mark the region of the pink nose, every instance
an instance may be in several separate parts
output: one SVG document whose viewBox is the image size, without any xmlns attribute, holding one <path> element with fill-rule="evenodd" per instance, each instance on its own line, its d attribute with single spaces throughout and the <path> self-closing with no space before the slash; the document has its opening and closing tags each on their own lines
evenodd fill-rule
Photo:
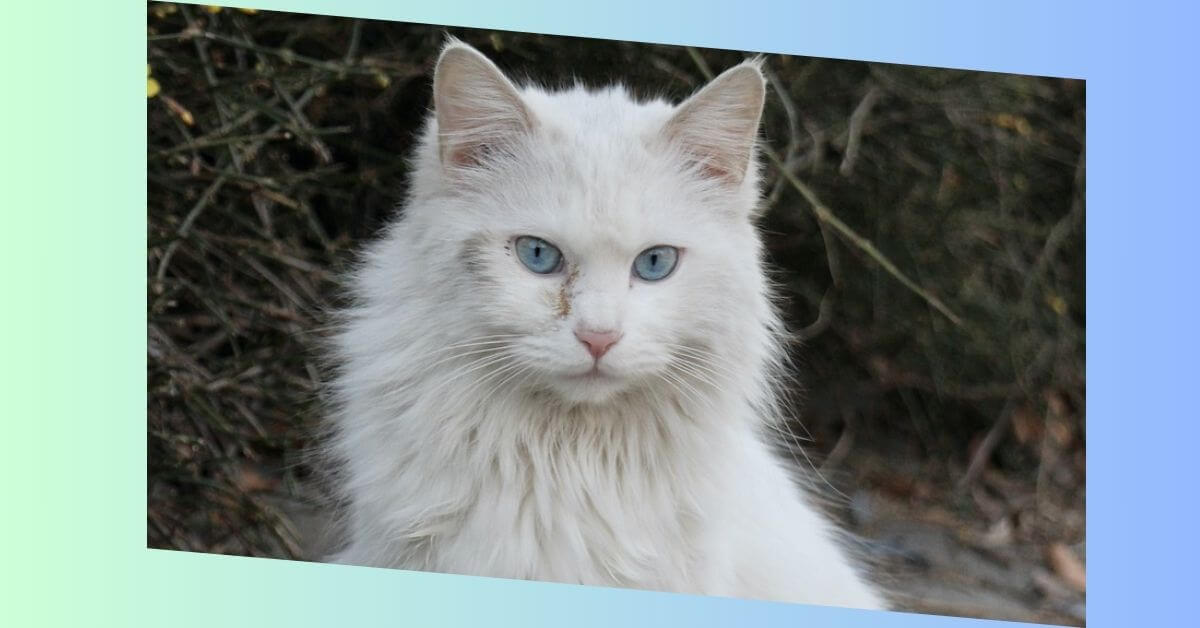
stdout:
<svg viewBox="0 0 1200 628">
<path fill-rule="evenodd" d="M 575 335 L 582 343 L 586 345 L 590 354 L 597 360 L 601 358 L 614 344 L 620 340 L 621 334 L 615 331 L 576 330 Z"/>
</svg>

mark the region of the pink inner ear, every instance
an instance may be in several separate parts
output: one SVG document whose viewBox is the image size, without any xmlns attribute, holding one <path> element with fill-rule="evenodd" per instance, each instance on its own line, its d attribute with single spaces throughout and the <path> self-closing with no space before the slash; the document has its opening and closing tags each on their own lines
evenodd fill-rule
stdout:
<svg viewBox="0 0 1200 628">
<path fill-rule="evenodd" d="M 753 155 L 756 133 L 760 121 L 765 91 L 764 78 L 755 64 L 743 64 L 723 73 L 681 105 L 666 127 L 668 135 L 696 159 L 699 172 L 704 177 L 735 185 L 743 181 Z"/>
<path fill-rule="evenodd" d="M 681 125 L 676 130 L 678 134 L 673 138 L 685 152 L 687 159 L 693 163 L 701 177 L 734 186 L 741 184 L 752 155 L 754 140 L 752 135 L 743 139 L 727 136 L 716 136 L 712 133 L 705 134 L 699 130 Z"/>
<path fill-rule="evenodd" d="M 439 139 L 443 164 L 452 167 L 477 167 L 488 161 L 490 152 L 533 128 L 533 121 L 518 91 L 492 62 L 471 47 L 460 44 L 450 46 L 444 51 L 435 70 L 434 85 L 434 101 L 439 127 Z"/>
<path fill-rule="evenodd" d="M 728 170 L 721 168 L 710 162 L 706 162 L 701 165 L 701 172 L 706 178 L 719 179 L 734 183 L 738 181 Z"/>
<path fill-rule="evenodd" d="M 699 175 L 704 178 L 720 181 L 732 185 L 738 184 L 741 180 L 737 170 L 732 168 L 727 164 L 720 161 L 712 154 L 699 153 L 699 147 L 692 147 L 691 160 L 697 168 Z"/>
<path fill-rule="evenodd" d="M 448 154 L 450 164 L 461 167 L 476 167 L 482 165 L 480 154 L 486 150 L 486 146 L 482 145 L 469 145 L 457 147 Z"/>
</svg>

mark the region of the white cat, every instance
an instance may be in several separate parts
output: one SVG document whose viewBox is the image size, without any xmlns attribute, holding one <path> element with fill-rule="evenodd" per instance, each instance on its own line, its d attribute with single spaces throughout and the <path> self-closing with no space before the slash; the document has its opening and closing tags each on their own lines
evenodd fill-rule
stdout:
<svg viewBox="0 0 1200 628">
<path fill-rule="evenodd" d="M 418 150 L 405 212 L 367 252 L 353 282 L 355 305 L 346 312 L 335 346 L 337 411 L 331 452 L 340 464 L 347 539 L 334 561 L 351 564 L 868 608 L 884 608 L 884 598 L 855 571 L 829 522 L 811 505 L 769 445 L 770 424 L 778 418 L 773 381 L 781 366 L 780 325 L 762 269 L 762 247 L 753 222 L 760 195 L 755 142 L 765 94 L 762 72 L 753 60 L 730 69 L 681 105 L 634 101 L 624 89 L 547 91 L 515 85 L 478 51 L 452 39 L 439 57 L 434 80 L 434 113 Z"/>
</svg>

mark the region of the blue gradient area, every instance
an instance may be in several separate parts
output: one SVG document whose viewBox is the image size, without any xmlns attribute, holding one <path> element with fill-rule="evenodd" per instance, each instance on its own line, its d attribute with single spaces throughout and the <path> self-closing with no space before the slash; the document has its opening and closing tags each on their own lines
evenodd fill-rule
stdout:
<svg viewBox="0 0 1200 628">
<path fill-rule="evenodd" d="M 1186 3 L 1141 2 L 1120 7 L 1096 2 L 795 2 L 757 0 L 646 3 L 624 0 L 589 3 L 537 0 L 484 3 L 277 0 L 252 3 L 257 8 L 854 59 L 1085 78 L 1088 96 L 1088 209 L 1087 232 L 1089 413 L 1088 606 L 1090 626 L 1182 626 L 1196 621 L 1189 607 L 1196 590 L 1197 471 L 1197 329 L 1200 282 L 1196 277 L 1200 224 L 1194 182 L 1197 177 L 1197 7 Z M 532 583 L 170 553 L 129 548 L 113 579 L 96 585 L 117 588 L 111 601 L 121 601 L 122 618 L 134 623 L 154 616 L 179 625 L 379 625 L 602 626 L 619 625 L 937 626 L 1020 625 L 891 613 L 884 614 Z"/>
<path fill-rule="evenodd" d="M 146 550 L 142 562 L 141 598 L 126 608 L 122 620 L 133 622 L 140 617 L 175 617 L 182 626 L 244 625 L 253 626 L 315 626 L 406 625 L 530 627 L 684 626 L 688 627 L 789 626 L 843 628 L 977 627 L 1039 626 L 1028 624 L 769 603 L 742 600 L 414 572 Z M 182 592 L 176 574 L 183 574 L 194 590 Z"/>
<path fill-rule="evenodd" d="M 898 2 L 853 0 L 816 2 L 759 0 L 732 2 L 709 0 L 696 1 L 662 0 L 654 3 L 625 0 L 597 3 L 570 3 L 559 0 L 528 0 L 500 3 L 469 2 L 435 3 L 371 1 L 275 0 L 251 3 L 259 8 L 448 25 L 767 52 L 1083 78 L 1096 67 L 1095 48 L 1089 41 L 1105 26 L 1133 24 L 1152 3 L 1140 3 L 1136 15 L 1126 16 L 1097 3 L 1018 0 L 996 3 L 913 0 Z"/>
</svg>

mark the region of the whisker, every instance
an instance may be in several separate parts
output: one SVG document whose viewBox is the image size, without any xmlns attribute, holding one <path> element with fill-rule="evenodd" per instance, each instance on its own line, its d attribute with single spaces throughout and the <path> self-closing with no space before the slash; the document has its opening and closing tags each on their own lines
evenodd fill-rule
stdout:
<svg viewBox="0 0 1200 628">
<path fill-rule="evenodd" d="M 692 358 L 692 361 L 701 363 L 713 370 L 733 379 L 737 378 L 739 374 L 729 366 L 719 361 L 715 354 L 685 345 L 681 345 L 668 342 L 668 346 L 674 349 L 677 354 L 683 354 L 678 357 L 687 357 Z"/>
<path fill-rule="evenodd" d="M 522 365 L 521 367 L 512 372 L 506 377 L 495 384 L 483 395 L 482 399 L 488 399 L 509 382 L 524 375 L 526 373 L 532 370 L 532 366 L 528 365 Z"/>
<path fill-rule="evenodd" d="M 684 374 L 694 378 L 700 382 L 718 390 L 722 390 L 722 386 L 713 379 L 713 377 L 698 369 L 698 365 L 681 362 L 676 361 L 672 363 L 677 370 Z"/>
<path fill-rule="evenodd" d="M 661 375 L 667 378 L 675 384 L 676 391 L 682 395 L 691 403 L 697 405 L 705 406 L 715 411 L 716 409 L 712 402 L 699 393 L 695 388 L 669 370 L 663 370 Z"/>
<path fill-rule="evenodd" d="M 453 376 L 439 383 L 432 389 L 427 392 L 425 396 L 432 397 L 454 382 L 467 375 L 487 367 L 504 361 L 512 357 L 506 353 L 500 353 L 486 356 L 475 360 L 468 364 L 469 368 L 464 367 L 454 372 Z"/>
<path fill-rule="evenodd" d="M 438 364 L 461 358 L 477 355 L 466 363 L 450 371 L 448 376 L 452 377 L 469 367 L 476 365 L 495 356 L 496 349 L 491 350 L 468 352 L 464 354 L 455 354 L 432 365 L 423 367 L 427 370 Z M 411 391 L 419 388 L 425 384 L 422 379 L 409 377 L 405 379 L 382 393 L 385 399 L 392 399 L 407 394 Z M 373 383 L 385 385 L 392 383 L 392 378 L 377 377 L 373 379 Z"/>
<path fill-rule="evenodd" d="M 437 382 L 433 388 L 421 394 L 422 398 L 429 398 L 463 376 L 501 361 L 507 357 L 504 353 L 499 354 L 488 352 L 467 362 L 450 371 L 447 375 L 447 379 Z M 386 400 L 394 400 L 399 397 L 409 394 L 412 390 L 424 385 L 423 381 L 412 379 L 397 387 L 383 392 L 382 397 Z"/>
<path fill-rule="evenodd" d="M 475 391 L 484 385 L 495 381 L 504 375 L 522 367 L 521 363 L 514 361 L 489 371 L 466 388 L 458 397 L 463 398 L 469 398 L 474 396 Z M 486 400 L 491 397 L 492 391 L 490 391 L 479 397 L 482 400 Z"/>
</svg>

